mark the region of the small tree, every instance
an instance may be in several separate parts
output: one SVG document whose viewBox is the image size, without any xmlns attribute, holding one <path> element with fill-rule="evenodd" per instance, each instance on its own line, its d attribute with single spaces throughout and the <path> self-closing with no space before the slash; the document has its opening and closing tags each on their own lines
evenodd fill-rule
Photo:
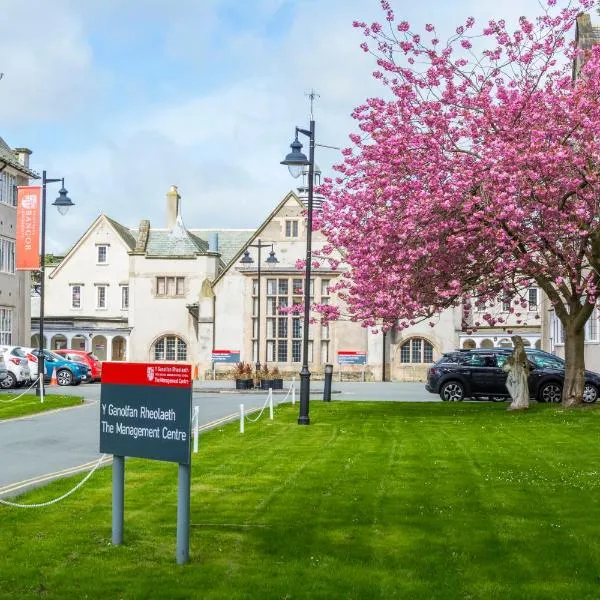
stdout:
<svg viewBox="0 0 600 600">
<path fill-rule="evenodd" d="M 570 406 L 583 400 L 584 327 L 597 301 L 600 267 L 599 169 L 600 151 L 600 46 L 583 53 L 573 43 L 573 27 L 580 11 L 592 8 L 592 0 L 578 0 L 558 12 L 555 0 L 547 0 L 547 10 L 533 21 L 523 17 L 512 33 L 503 20 L 490 21 L 478 35 L 474 33 L 475 21 L 470 17 L 444 45 L 431 24 L 415 34 L 406 21 L 397 22 L 389 1 L 382 1 L 386 24 L 354 23 L 368 37 L 361 47 L 377 59 L 376 77 L 385 87 L 388 98 L 371 98 L 353 112 L 361 133 L 350 135 L 354 147 L 345 150 L 339 178 L 326 181 L 323 190 L 327 198 L 318 223 L 333 248 L 342 249 L 349 271 L 337 286 L 353 317 L 368 326 L 406 327 L 417 320 L 430 318 L 448 307 L 460 305 L 464 296 L 476 295 L 480 302 L 491 303 L 501 295 L 514 296 L 534 282 L 546 293 L 565 331 L 566 374 L 562 403 Z M 482 316 L 489 325 L 497 323 L 490 311 Z M 336 312 L 326 307 L 328 317 Z"/>
</svg>

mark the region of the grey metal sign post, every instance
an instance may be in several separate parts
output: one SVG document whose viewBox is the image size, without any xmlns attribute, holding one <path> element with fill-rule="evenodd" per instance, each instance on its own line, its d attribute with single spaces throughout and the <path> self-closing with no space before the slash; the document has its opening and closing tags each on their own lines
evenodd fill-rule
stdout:
<svg viewBox="0 0 600 600">
<path fill-rule="evenodd" d="M 123 544 L 124 516 L 124 488 L 125 456 L 130 456 L 175 462 L 179 463 L 178 474 L 177 543 L 176 557 L 178 565 L 189 562 L 190 501 L 191 483 L 191 421 L 192 389 L 191 366 L 174 364 L 109 362 L 103 364 L 100 410 L 100 452 L 113 454 L 113 489 L 112 540 L 115 545 Z"/>
</svg>

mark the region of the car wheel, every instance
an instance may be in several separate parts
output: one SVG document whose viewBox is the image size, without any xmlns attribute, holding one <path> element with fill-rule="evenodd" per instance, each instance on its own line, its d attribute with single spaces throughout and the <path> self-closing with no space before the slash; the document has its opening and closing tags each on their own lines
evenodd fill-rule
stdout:
<svg viewBox="0 0 600 600">
<path fill-rule="evenodd" d="M 72 385 L 73 381 L 73 376 L 71 372 L 67 369 L 62 369 L 57 372 L 57 381 L 60 386 L 67 386 Z"/>
<path fill-rule="evenodd" d="M 560 403 L 562 398 L 562 388 L 559 383 L 551 382 L 543 385 L 540 389 L 539 396 L 541 402 Z"/>
<path fill-rule="evenodd" d="M 464 398 L 464 387 L 460 382 L 456 381 L 450 381 L 443 385 L 440 391 L 440 396 L 443 401 L 462 401 Z"/>
<path fill-rule="evenodd" d="M 1 381 L 0 382 L 0 387 L 3 389 L 8 389 L 16 386 L 16 379 L 14 375 L 10 372 L 8 372 L 6 377 Z"/>
<path fill-rule="evenodd" d="M 586 383 L 584 387 L 583 396 L 583 403 L 593 403 L 597 401 L 598 395 L 598 389 L 592 384 Z"/>
</svg>

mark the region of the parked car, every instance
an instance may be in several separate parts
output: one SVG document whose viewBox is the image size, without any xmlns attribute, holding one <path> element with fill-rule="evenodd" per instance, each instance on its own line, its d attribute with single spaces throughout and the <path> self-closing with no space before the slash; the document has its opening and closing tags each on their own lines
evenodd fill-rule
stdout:
<svg viewBox="0 0 600 600">
<path fill-rule="evenodd" d="M 71 385 L 78 385 L 83 381 L 89 381 L 91 371 L 87 365 L 69 360 L 49 350 L 44 350 L 44 381 L 49 383 L 55 369 L 58 384 L 62 386 Z M 28 358 L 35 367 L 34 379 L 38 373 L 38 368 L 39 348 L 22 348 Z"/>
<path fill-rule="evenodd" d="M 4 389 L 22 386 L 30 380 L 31 376 L 28 362 L 26 355 L 20 347 L 16 346 L 0 346 L 0 355 L 2 355 L 7 371 L 7 376 L 0 381 L 0 387 Z"/>
<path fill-rule="evenodd" d="M 487 349 L 459 350 L 445 354 L 428 370 L 426 388 L 429 392 L 437 394 L 445 401 L 459 401 L 465 398 L 486 398 L 494 400 L 505 400 L 510 396 L 506 387 L 507 373 L 502 368 L 512 352 L 512 348 L 493 348 Z M 528 378 L 530 397 L 542 402 L 561 402 L 565 363 L 561 358 L 541 350 L 525 348 L 530 370 Z M 583 401 L 587 403 L 594 403 L 598 398 L 600 387 L 600 374 L 585 370 L 585 377 Z"/>
<path fill-rule="evenodd" d="M 85 350 L 63 349 L 53 351 L 57 354 L 69 360 L 85 364 L 91 369 L 91 375 L 90 382 L 98 382 L 101 380 L 102 364 L 96 355 L 91 352 L 83 351 Z"/>
</svg>

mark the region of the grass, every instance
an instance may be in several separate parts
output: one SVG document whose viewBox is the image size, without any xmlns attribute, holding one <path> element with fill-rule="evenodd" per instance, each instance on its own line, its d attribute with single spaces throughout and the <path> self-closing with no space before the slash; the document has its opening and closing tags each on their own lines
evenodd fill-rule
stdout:
<svg viewBox="0 0 600 600">
<path fill-rule="evenodd" d="M 336 599 L 596 599 L 600 597 L 599 410 L 595 406 L 569 411 L 550 405 L 540 405 L 526 413 L 508 414 L 503 404 L 483 403 L 311 403 L 311 426 L 297 426 L 297 407 L 279 406 L 275 420 L 248 424 L 242 436 L 235 423 L 203 434 L 192 468 L 191 564 L 175 565 L 176 488 L 177 465 L 129 458 L 126 463 L 125 545 L 111 546 L 111 468 L 99 470 L 83 488 L 58 505 L 37 509 L 0 508 L 0 598 L 69 598 Z M 70 489 L 80 476 L 33 491 L 22 498 L 23 503 L 43 502 Z"/>
<path fill-rule="evenodd" d="M 21 390 L 16 390 L 17 393 L 12 394 L 8 393 L 0 393 L 0 420 L 25 416 L 71 406 L 79 405 L 83 402 L 83 398 L 79 396 L 74 396 L 54 394 L 48 394 L 44 396 L 44 401 L 42 404 L 39 398 L 33 394 L 29 393 L 24 394 L 17 398 Z"/>
</svg>

